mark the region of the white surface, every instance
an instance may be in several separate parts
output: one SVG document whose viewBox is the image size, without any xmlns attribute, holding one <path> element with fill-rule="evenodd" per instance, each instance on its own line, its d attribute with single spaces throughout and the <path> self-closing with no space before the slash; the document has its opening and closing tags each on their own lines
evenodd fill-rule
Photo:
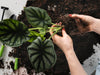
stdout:
<svg viewBox="0 0 100 75">
<path fill-rule="evenodd" d="M 100 44 L 97 43 L 97 45 L 93 45 L 93 49 L 95 50 L 95 53 L 90 57 L 86 60 L 84 61 L 83 66 L 86 71 L 88 74 L 89 75 L 90 75 L 95 71 L 98 64 L 98 61 L 100 61 Z"/>
<path fill-rule="evenodd" d="M 10 58 L 8 56 L 9 51 L 11 51 L 12 49 L 11 47 L 8 46 L 5 46 L 4 51 L 2 56 L 2 59 L 3 59 L 4 65 L 5 66 L 4 69 L 1 68 L 0 70 L 0 75 L 7 75 L 9 73 L 9 75 L 11 75 L 12 72 L 13 72 L 12 69 L 7 69 L 7 65 L 9 65 L 11 67 L 9 64 L 10 63 L 10 61 L 15 61 L 14 58 Z M 0 49 L 2 44 L 2 43 L 0 43 Z M 1 58 L 0 58 L 1 59 Z M 6 73 L 7 73 L 7 74 Z"/>
<path fill-rule="evenodd" d="M 96 73 L 94 74 L 99 75 L 100 75 L 100 60 L 96 69 Z"/>
<path fill-rule="evenodd" d="M 4 19 L 9 18 L 12 14 L 16 14 L 17 17 L 20 13 L 21 15 L 21 9 L 22 11 L 25 6 L 27 1 L 28 0 L 0 0 L 0 21 L 1 19 L 1 18 L 3 10 L 2 11 L 1 6 L 4 6 L 9 8 L 9 10 L 5 12 L 5 14 Z"/>
</svg>

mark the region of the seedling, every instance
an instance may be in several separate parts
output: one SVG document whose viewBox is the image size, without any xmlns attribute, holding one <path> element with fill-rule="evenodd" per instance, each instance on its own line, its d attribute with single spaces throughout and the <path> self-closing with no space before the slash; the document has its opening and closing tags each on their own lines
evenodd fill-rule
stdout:
<svg viewBox="0 0 100 75">
<path fill-rule="evenodd" d="M 37 72 L 45 71 L 46 70 L 52 67 L 53 67 L 56 62 L 57 58 L 54 48 L 54 45 L 51 39 L 53 35 L 59 32 L 60 32 L 60 30 L 64 27 L 53 23 L 52 23 L 51 19 L 45 10 L 37 7 L 28 7 L 26 8 L 25 9 L 25 13 L 28 21 L 32 26 L 32 28 L 29 28 L 23 23 L 16 20 L 9 19 L 1 21 L 0 24 L 0 41 L 1 41 L 5 44 L 13 47 L 17 47 L 21 45 L 25 42 L 31 42 L 31 43 L 28 47 L 27 49 L 29 56 L 30 61 L 33 67 L 36 71 Z M 48 38 L 45 37 L 45 35 L 49 32 L 50 32 L 51 29 L 53 32 L 53 34 Z M 16 58 L 14 70 L 15 69 L 16 71 L 18 63 L 18 58 Z M 55 25 L 55 27 L 51 27 L 50 25 Z"/>
<path fill-rule="evenodd" d="M 33 26 L 33 28 L 30 28 L 28 29 L 30 32 L 34 30 L 38 30 L 40 34 L 44 36 L 46 33 L 50 32 L 50 29 L 52 29 L 55 33 L 53 35 L 58 32 L 62 29 L 63 26 L 57 25 L 57 24 L 52 23 L 51 19 L 45 10 L 37 7 L 27 7 L 27 8 L 25 8 L 25 13 L 26 13 L 26 16 L 29 23 Z M 55 25 L 55 27 L 48 27 L 48 25 Z M 50 39 L 51 37 L 49 39 Z M 42 31 L 41 31 L 42 30 Z M 41 32 L 42 32 L 42 33 Z"/>
</svg>

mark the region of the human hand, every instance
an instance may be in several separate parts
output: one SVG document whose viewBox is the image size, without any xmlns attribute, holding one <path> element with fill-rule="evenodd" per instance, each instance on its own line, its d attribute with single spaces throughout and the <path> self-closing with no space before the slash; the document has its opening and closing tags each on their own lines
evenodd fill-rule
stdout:
<svg viewBox="0 0 100 75">
<path fill-rule="evenodd" d="M 73 15 L 70 14 L 68 15 L 72 18 L 75 18 L 77 21 L 77 25 L 78 29 L 81 33 L 94 31 L 95 32 L 99 34 L 100 34 L 100 19 L 97 19 L 93 17 L 86 15 L 72 14 Z M 83 20 L 81 21 L 84 22 L 86 25 L 86 27 L 82 26 L 79 21 L 79 20 Z"/>
<path fill-rule="evenodd" d="M 71 38 L 66 32 L 64 28 L 62 30 L 62 36 L 60 36 L 56 34 L 53 36 L 52 37 L 53 42 L 62 50 L 63 50 L 64 54 L 66 51 L 73 50 L 73 43 Z M 53 33 L 51 28 L 50 32 L 51 36 Z M 60 23 L 59 23 L 60 25 L 62 24 Z M 55 25 L 51 26 L 54 27 L 54 26 Z"/>
</svg>

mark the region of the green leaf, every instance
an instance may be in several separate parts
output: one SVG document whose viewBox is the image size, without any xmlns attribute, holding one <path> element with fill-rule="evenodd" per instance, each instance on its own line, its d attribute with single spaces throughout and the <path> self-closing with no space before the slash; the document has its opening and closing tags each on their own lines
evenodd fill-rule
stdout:
<svg viewBox="0 0 100 75">
<path fill-rule="evenodd" d="M 7 19 L 0 22 L 0 41 L 7 45 L 14 47 L 17 47 L 21 45 L 28 40 L 28 36 L 27 38 L 28 34 L 28 28 L 26 27 L 27 26 L 22 23 L 16 20 L 11 19 Z"/>
<path fill-rule="evenodd" d="M 37 37 L 41 37 L 43 41 L 44 39 L 45 41 L 45 39 L 44 35 L 41 34 L 35 31 L 30 31 L 29 38 L 31 38 L 27 41 L 29 42 L 33 42 Z"/>
<path fill-rule="evenodd" d="M 26 7 L 25 10 L 26 16 L 29 23 L 34 27 L 40 27 L 47 28 L 49 23 L 50 25 L 51 23 L 51 19 L 45 10 L 37 7 Z"/>
<path fill-rule="evenodd" d="M 40 34 L 44 36 L 46 34 L 46 30 L 43 28 L 44 29 L 39 29 Z"/>
<path fill-rule="evenodd" d="M 32 42 L 39 36 L 41 35 L 37 32 L 35 31 L 30 31 L 29 37 L 30 39 L 29 38 L 28 42 Z"/>
<path fill-rule="evenodd" d="M 56 62 L 57 58 L 54 48 L 54 46 L 51 40 L 47 39 L 45 41 L 41 41 L 43 40 L 39 37 L 37 39 L 33 41 L 31 45 L 28 46 L 28 51 L 29 57 L 34 69 L 38 72 L 44 71 L 51 68 L 52 67 L 53 67 Z"/>
</svg>

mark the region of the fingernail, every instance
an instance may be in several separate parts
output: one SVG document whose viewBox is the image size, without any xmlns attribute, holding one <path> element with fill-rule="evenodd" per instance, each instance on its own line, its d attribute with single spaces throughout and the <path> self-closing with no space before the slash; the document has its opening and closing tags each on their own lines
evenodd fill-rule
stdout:
<svg viewBox="0 0 100 75">
<path fill-rule="evenodd" d="M 55 27 L 55 25 L 51 26 L 54 27 Z"/>
<path fill-rule="evenodd" d="M 65 28 L 61 29 L 64 30 L 65 30 Z"/>
<path fill-rule="evenodd" d="M 73 16 L 71 15 L 73 14 L 69 14 L 69 17 Z"/>
</svg>

